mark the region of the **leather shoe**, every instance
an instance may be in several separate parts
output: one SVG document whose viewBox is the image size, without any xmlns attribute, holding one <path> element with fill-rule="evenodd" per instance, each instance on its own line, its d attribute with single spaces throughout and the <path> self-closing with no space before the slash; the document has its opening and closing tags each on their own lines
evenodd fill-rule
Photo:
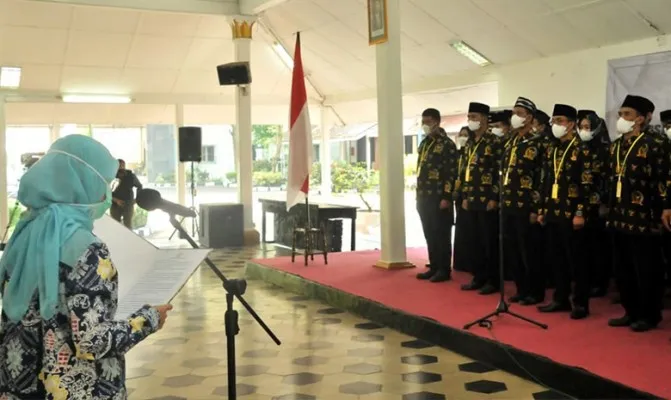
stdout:
<svg viewBox="0 0 671 400">
<path fill-rule="evenodd" d="M 646 332 L 650 330 L 654 329 L 654 326 L 645 321 L 640 320 L 642 321 L 637 321 L 631 324 L 630 327 L 632 331 L 637 332 Z"/>
<path fill-rule="evenodd" d="M 432 278 L 436 273 L 438 271 L 432 270 L 434 269 L 430 269 L 422 273 L 417 274 L 416 277 L 417 279 L 422 280 L 428 280 Z"/>
<path fill-rule="evenodd" d="M 546 305 L 543 305 L 538 307 L 538 311 L 545 313 L 566 312 L 571 311 L 571 307 L 569 304 L 561 303 L 554 301 Z"/>
<path fill-rule="evenodd" d="M 528 306 L 537 305 L 543 302 L 543 299 L 540 299 L 529 296 L 519 301 L 519 304 L 523 306 Z"/>
<path fill-rule="evenodd" d="M 632 324 L 632 320 L 631 319 L 628 315 L 624 315 L 623 317 L 611 319 L 608 321 L 608 325 L 612 327 L 626 327 L 631 325 Z"/>
<path fill-rule="evenodd" d="M 438 271 L 437 273 L 432 276 L 429 280 L 431 282 L 436 283 L 441 282 L 445 282 L 451 280 L 451 274 L 448 272 L 442 271 Z"/>
<path fill-rule="evenodd" d="M 461 290 L 468 291 L 475 291 L 479 290 L 483 288 L 484 284 L 476 281 L 474 280 L 467 284 L 465 284 L 461 286 Z"/>
<path fill-rule="evenodd" d="M 573 307 L 575 308 L 571 311 L 570 318 L 574 320 L 578 320 L 583 319 L 589 316 L 589 312 L 587 308 L 578 306 L 579 307 Z"/>
<path fill-rule="evenodd" d="M 479 290 L 479 294 L 484 295 L 489 295 L 500 292 L 499 291 L 499 289 L 490 284 L 487 284 Z"/>
</svg>

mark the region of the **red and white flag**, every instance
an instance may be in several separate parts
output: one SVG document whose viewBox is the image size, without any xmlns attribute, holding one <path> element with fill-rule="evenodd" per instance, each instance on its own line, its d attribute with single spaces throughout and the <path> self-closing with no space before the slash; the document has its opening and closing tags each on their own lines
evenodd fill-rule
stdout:
<svg viewBox="0 0 671 400">
<path fill-rule="evenodd" d="M 312 162 L 312 144 L 311 125 L 309 115 L 304 73 L 301 54 L 300 35 L 298 32 L 296 42 L 292 83 L 290 114 L 289 150 L 287 196 L 287 210 L 304 201 L 309 191 L 309 178 Z"/>
</svg>

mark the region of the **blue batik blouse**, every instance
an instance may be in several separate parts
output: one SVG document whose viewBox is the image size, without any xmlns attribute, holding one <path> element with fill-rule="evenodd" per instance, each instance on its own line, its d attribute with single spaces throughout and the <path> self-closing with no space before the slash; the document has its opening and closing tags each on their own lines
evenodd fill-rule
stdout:
<svg viewBox="0 0 671 400">
<path fill-rule="evenodd" d="M 60 272 L 59 308 L 54 316 L 46 321 L 40 317 L 39 299 L 35 296 L 23 321 L 12 322 L 2 313 L 0 331 L 0 400 L 28 399 L 80 400 L 127 399 L 127 392 L 125 386 L 125 353 L 158 329 L 160 316 L 156 309 L 145 306 L 125 320 L 115 320 L 118 296 L 118 276 L 106 245 L 95 242 L 85 251 L 74 268 L 60 263 Z M 6 276 L 2 280 L 3 286 L 12 276 Z"/>
</svg>

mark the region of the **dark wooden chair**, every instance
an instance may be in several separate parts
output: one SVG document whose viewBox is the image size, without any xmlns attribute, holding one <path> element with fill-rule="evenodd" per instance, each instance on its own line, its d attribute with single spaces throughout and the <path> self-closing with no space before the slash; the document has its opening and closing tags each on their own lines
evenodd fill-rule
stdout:
<svg viewBox="0 0 671 400">
<path fill-rule="evenodd" d="M 295 255 L 304 255 L 304 265 L 308 266 L 308 258 L 313 261 L 315 255 L 323 255 L 325 264 L 328 264 L 328 250 L 325 229 L 321 228 L 294 228 L 292 239 L 292 262 L 295 262 Z M 302 251 L 296 248 L 299 237 L 303 237 L 304 247 Z M 319 249 L 320 246 L 322 250 Z"/>
</svg>

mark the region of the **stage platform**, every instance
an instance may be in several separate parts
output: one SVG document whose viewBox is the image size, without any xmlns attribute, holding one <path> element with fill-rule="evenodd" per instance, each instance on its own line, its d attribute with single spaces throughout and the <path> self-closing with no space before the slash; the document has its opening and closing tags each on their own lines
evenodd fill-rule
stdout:
<svg viewBox="0 0 671 400">
<path fill-rule="evenodd" d="M 329 264 L 325 265 L 319 256 L 305 268 L 302 258 L 293 263 L 289 256 L 248 261 L 246 267 L 247 278 L 260 279 L 297 293 L 319 299 L 405 333 L 431 342 L 468 357 L 491 365 L 581 399 L 671 398 L 671 322 L 671 313 L 667 312 L 659 329 L 645 333 L 635 333 L 626 328 L 609 328 L 606 320 L 623 314 L 620 306 L 610 304 L 609 299 L 595 299 L 591 306 L 592 316 L 582 321 L 570 320 L 568 314 L 541 314 L 534 307 L 512 306 L 512 311 L 550 325 L 547 331 L 509 316 L 498 317 L 491 329 L 475 326 L 468 331 L 462 329 L 463 325 L 494 310 L 498 297 L 460 291 L 459 286 L 470 279 L 470 275 L 456 272 L 452 282 L 435 284 L 416 280 L 414 274 L 425 269 L 425 249 L 408 249 L 408 259 L 422 268 L 388 271 L 372 267 L 379 257 L 378 251 L 367 251 L 329 254 Z"/>
</svg>

